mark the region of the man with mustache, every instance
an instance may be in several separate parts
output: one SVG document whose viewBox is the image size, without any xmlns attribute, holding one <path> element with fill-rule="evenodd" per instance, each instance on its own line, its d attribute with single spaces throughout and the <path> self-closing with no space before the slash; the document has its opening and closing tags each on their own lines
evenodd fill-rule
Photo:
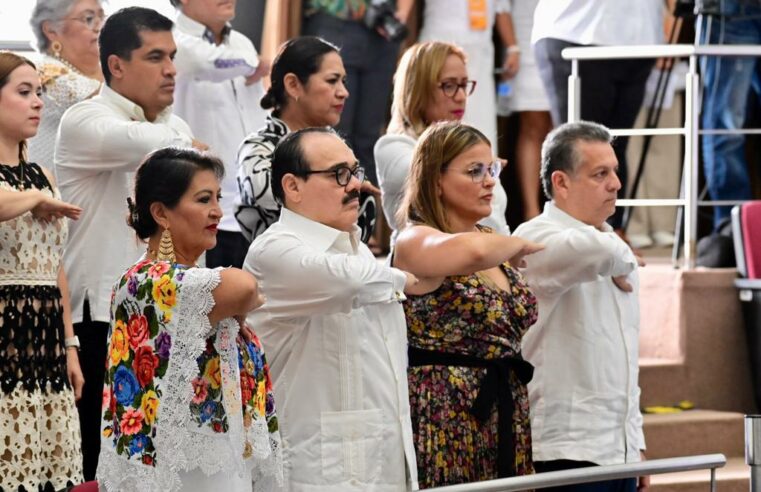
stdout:
<svg viewBox="0 0 761 492">
<path fill-rule="evenodd" d="M 254 240 L 243 267 L 257 277 L 266 303 L 246 319 L 257 330 L 269 359 L 282 438 L 286 489 L 293 492 L 314 491 L 401 491 L 417 486 L 406 371 L 406 324 L 400 301 L 404 290 L 418 281 L 412 274 L 380 264 L 359 238 L 358 216 L 359 192 L 364 173 L 352 151 L 334 131 L 326 127 L 302 129 L 286 136 L 276 147 L 272 161 L 272 191 L 283 206 L 279 220 Z"/>
<path fill-rule="evenodd" d="M 219 156 L 225 165 L 226 172 L 222 182 L 222 203 L 223 217 L 219 224 L 216 246 L 205 254 L 207 267 L 230 266 L 241 267 L 250 243 L 243 235 L 233 212 L 239 193 L 236 180 L 237 168 L 237 149 L 247 136 L 265 125 L 266 114 L 259 104 L 264 92 L 261 80 L 269 71 L 269 63 L 260 60 L 253 44 L 245 35 L 231 28 L 230 22 L 235 16 L 236 0 L 169 0 L 178 10 L 174 32 L 177 49 L 175 63 L 177 67 L 177 87 L 174 108 L 177 114 L 187 121 L 196 136 L 210 146 L 210 151 Z"/>
<path fill-rule="evenodd" d="M 537 473 L 597 465 L 620 464 L 641 461 L 645 447 L 639 403 L 638 366 L 639 305 L 637 268 L 641 261 L 605 220 L 615 212 L 616 195 L 622 184 L 618 176 L 618 160 L 611 144 L 612 138 L 608 130 L 598 123 L 582 122 L 562 124 L 546 137 L 541 154 L 541 179 L 548 200 L 543 214 L 521 225 L 513 234 L 546 245 L 543 251 L 527 257 L 524 274 L 539 302 L 539 319 L 523 338 L 522 355 L 535 367 L 534 376 L 528 386 L 530 403 L 534 463 Z M 568 492 L 632 491 L 647 487 L 649 477 L 640 477 L 638 485 L 634 478 L 554 488 Z"/>
<path fill-rule="evenodd" d="M 83 447 L 85 480 L 94 480 L 100 446 L 100 421 L 111 291 L 115 281 L 145 251 L 136 242 L 125 221 L 126 205 L 133 173 L 147 153 L 168 146 L 206 148 L 194 140 L 187 124 L 171 112 L 176 72 L 172 61 L 176 48 L 172 35 L 172 21 L 149 8 L 125 8 L 106 19 L 99 36 L 101 66 L 106 84 L 97 96 L 72 106 L 62 117 L 55 152 L 55 168 L 62 197 L 83 208 L 80 220 L 69 225 L 69 239 L 63 258 L 69 281 L 73 324 L 81 345 L 80 359 L 85 381 L 82 397 L 78 403 Z"/>
</svg>

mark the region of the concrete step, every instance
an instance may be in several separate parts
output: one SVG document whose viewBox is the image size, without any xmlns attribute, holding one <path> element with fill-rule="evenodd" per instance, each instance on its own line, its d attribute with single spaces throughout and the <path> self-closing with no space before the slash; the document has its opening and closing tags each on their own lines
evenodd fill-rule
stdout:
<svg viewBox="0 0 761 492">
<path fill-rule="evenodd" d="M 639 357 L 639 385 L 641 389 L 640 404 L 643 407 L 657 405 L 670 405 L 686 399 L 690 399 L 687 369 L 683 358 L 668 359 L 658 358 L 649 358 Z"/>
<path fill-rule="evenodd" d="M 644 429 L 647 448 L 646 454 L 649 459 L 655 459 L 684 456 L 721 453 L 729 458 L 744 457 L 744 415 L 736 412 L 701 410 L 691 410 L 672 414 L 644 414 Z"/>
<path fill-rule="evenodd" d="M 651 476 L 651 485 L 648 492 L 704 492 L 709 491 L 710 475 L 710 470 L 696 470 L 685 472 L 657 475 Z M 728 458 L 726 466 L 716 470 L 717 492 L 748 492 L 749 486 L 750 469 L 745 463 L 743 457 Z"/>
</svg>

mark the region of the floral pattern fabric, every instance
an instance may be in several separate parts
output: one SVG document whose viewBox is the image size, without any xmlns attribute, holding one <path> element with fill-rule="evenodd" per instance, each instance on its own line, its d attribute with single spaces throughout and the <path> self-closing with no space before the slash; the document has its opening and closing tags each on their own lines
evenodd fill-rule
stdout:
<svg viewBox="0 0 761 492">
<path fill-rule="evenodd" d="M 458 367 L 438 365 L 409 367 L 408 374 L 413 430 L 417 456 L 420 488 L 497 479 L 498 412 L 495 404 L 489 419 L 482 424 L 470 412 L 486 369 L 477 367 Z M 501 267 L 508 279 L 509 291 L 502 290 L 483 274 L 447 277 L 437 290 L 421 296 L 409 296 L 404 306 L 407 320 L 409 346 L 421 349 L 466 355 L 483 359 L 495 359 L 519 354 L 522 337 L 537 318 L 536 300 L 518 271 L 506 263 Z M 512 372 L 510 388 L 514 400 L 513 427 L 516 474 L 521 475 L 533 473 L 527 387 Z"/>
<path fill-rule="evenodd" d="M 98 478 L 107 488 L 120 489 L 130 477 L 115 477 L 109 464 L 125 471 L 143 468 L 139 473 L 150 482 L 143 490 L 176 490 L 180 485 L 177 471 L 201 467 L 207 473 L 222 471 L 239 472 L 241 466 L 272 476 L 282 474 L 278 429 L 269 370 L 259 341 L 247 342 L 237 334 L 237 323 L 231 320 L 211 328 L 207 316 L 214 304 L 210 293 L 219 281 L 219 271 L 186 267 L 166 262 L 145 260 L 132 267 L 118 282 L 113 295 L 111 329 L 105 382 L 102 433 L 104 442 Z"/>
</svg>

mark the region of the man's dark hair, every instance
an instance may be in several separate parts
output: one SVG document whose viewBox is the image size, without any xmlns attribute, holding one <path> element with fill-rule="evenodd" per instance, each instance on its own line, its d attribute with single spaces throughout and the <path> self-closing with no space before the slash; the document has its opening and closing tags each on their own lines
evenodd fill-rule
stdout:
<svg viewBox="0 0 761 492">
<path fill-rule="evenodd" d="M 111 74 L 108 65 L 108 59 L 110 55 L 115 55 L 125 60 L 130 60 L 132 51 L 139 49 L 143 44 L 139 33 L 143 31 L 162 32 L 172 30 L 174 24 L 171 20 L 154 10 L 140 7 L 127 7 L 119 10 L 107 18 L 101 30 L 99 37 L 100 62 L 106 84 L 110 86 Z"/>
<path fill-rule="evenodd" d="M 189 187 L 197 172 L 207 170 L 213 172 L 220 182 L 224 176 L 224 166 L 219 159 L 211 155 L 199 152 L 193 149 L 184 149 L 173 147 L 168 147 L 156 151 L 148 155 L 136 171 L 134 189 L 134 200 L 129 203 L 128 225 L 134 229 L 139 238 L 144 239 L 153 235 L 157 231 L 158 226 L 150 211 L 151 204 L 157 202 L 161 203 L 171 210 L 176 206 Z"/>
<path fill-rule="evenodd" d="M 181 1 L 179 0 L 169 0 L 172 6 L 173 6 L 176 8 L 180 8 L 181 5 Z"/>
<path fill-rule="evenodd" d="M 547 198 L 551 200 L 553 196 L 552 181 L 551 175 L 556 171 L 562 171 L 568 174 L 573 174 L 581 162 L 575 145 L 579 141 L 591 142 L 612 143 L 613 139 L 608 129 L 604 126 L 597 123 L 584 121 L 561 124 L 548 134 L 543 143 L 541 151 L 541 179 L 544 192 Z"/>
<path fill-rule="evenodd" d="M 273 196 L 280 204 L 285 205 L 284 191 L 282 185 L 282 178 L 289 173 L 306 179 L 309 177 L 310 165 L 305 156 L 302 140 L 305 135 L 312 134 L 324 134 L 333 135 L 340 139 L 340 137 L 331 127 L 313 127 L 299 130 L 289 134 L 278 143 L 273 153 L 271 163 L 271 185 Z"/>
</svg>

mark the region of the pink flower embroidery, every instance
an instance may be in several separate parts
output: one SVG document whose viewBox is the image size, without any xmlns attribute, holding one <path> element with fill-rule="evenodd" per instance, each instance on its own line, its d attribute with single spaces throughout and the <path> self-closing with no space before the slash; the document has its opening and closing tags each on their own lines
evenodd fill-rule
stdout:
<svg viewBox="0 0 761 492">
<path fill-rule="evenodd" d="M 120 424 L 123 435 L 133 435 L 139 432 L 142 427 L 144 417 L 139 410 L 127 409 L 122 417 Z"/>
<path fill-rule="evenodd" d="M 193 394 L 192 403 L 197 404 L 204 402 L 207 397 L 208 393 L 208 384 L 202 377 L 197 377 L 192 381 L 193 389 Z"/>
<path fill-rule="evenodd" d="M 163 262 L 156 262 L 149 268 L 148 273 L 151 278 L 155 279 L 159 278 L 170 269 L 170 263 L 161 261 Z"/>
</svg>

